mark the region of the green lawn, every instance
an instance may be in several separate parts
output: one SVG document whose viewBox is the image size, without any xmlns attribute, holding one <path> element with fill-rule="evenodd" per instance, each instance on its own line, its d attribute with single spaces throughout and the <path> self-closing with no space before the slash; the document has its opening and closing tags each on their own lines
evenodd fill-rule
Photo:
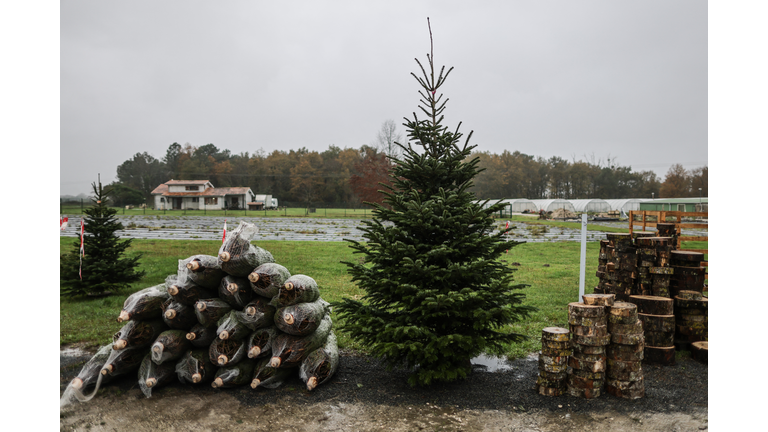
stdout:
<svg viewBox="0 0 768 432">
<path fill-rule="evenodd" d="M 521 243 L 502 257 L 514 269 L 516 282 L 531 285 L 522 290 L 526 295 L 526 304 L 539 308 L 527 321 L 512 326 L 510 330 L 530 336 L 526 342 L 509 347 L 505 354 L 511 358 L 520 357 L 539 350 L 541 329 L 550 326 L 567 327 L 567 303 L 578 301 L 580 246 L 579 242 Z M 131 292 L 163 282 L 168 274 L 175 274 L 179 260 L 195 254 L 216 255 L 221 242 L 216 241 L 152 240 L 134 240 L 132 252 L 142 252 L 141 267 L 147 274 L 143 279 L 113 296 L 101 299 L 73 300 L 62 298 L 60 302 L 60 344 L 80 342 L 92 347 L 110 342 L 112 335 L 123 326 L 116 321 L 124 300 Z M 357 259 L 345 242 L 312 242 L 262 241 L 257 244 L 272 253 L 276 261 L 286 267 L 293 274 L 305 274 L 317 280 L 323 299 L 333 303 L 345 297 L 361 297 L 364 293 L 352 283 L 344 265 L 339 261 L 353 261 Z M 587 247 L 585 293 L 591 293 L 597 284 L 596 271 L 599 242 L 588 242 Z M 340 348 L 362 349 L 344 333 L 337 332 Z M 61 251 L 68 251 L 74 238 L 60 238 Z M 706 243 L 689 246 L 689 247 L 706 248 Z M 334 323 L 339 319 L 334 312 Z"/>
</svg>

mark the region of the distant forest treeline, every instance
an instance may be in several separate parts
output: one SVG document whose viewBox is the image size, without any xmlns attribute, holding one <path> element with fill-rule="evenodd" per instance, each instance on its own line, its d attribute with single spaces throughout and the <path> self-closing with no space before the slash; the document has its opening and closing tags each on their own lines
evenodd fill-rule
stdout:
<svg viewBox="0 0 768 432">
<path fill-rule="evenodd" d="M 331 146 L 323 152 L 310 151 L 305 148 L 295 150 L 233 154 L 228 150 L 221 150 L 211 143 L 198 147 L 173 143 L 160 160 L 146 152 L 137 154 L 117 167 L 117 181 L 111 184 L 118 205 L 152 203 L 151 190 L 171 179 L 210 180 L 215 187 L 249 186 L 255 194 L 270 194 L 284 202 L 296 202 L 320 204 L 359 204 L 363 201 L 382 201 L 379 182 L 388 183 L 389 162 L 386 156 L 392 148 L 365 145 L 358 149 Z M 474 152 L 472 158 L 479 157 L 479 167 L 485 170 L 476 177 L 472 190 L 478 199 L 511 198 L 565 198 L 569 199 L 592 198 L 612 199 L 616 198 L 693 197 L 707 196 L 707 166 L 688 171 L 678 163 L 671 167 L 663 180 L 651 171 L 632 171 L 631 166 L 620 166 L 611 161 L 571 161 L 556 157 L 548 159 L 505 150 L 502 154 Z"/>
</svg>

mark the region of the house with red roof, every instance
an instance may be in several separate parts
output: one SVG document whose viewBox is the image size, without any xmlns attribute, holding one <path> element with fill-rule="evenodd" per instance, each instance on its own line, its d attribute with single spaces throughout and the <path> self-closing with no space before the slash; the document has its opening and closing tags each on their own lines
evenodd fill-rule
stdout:
<svg viewBox="0 0 768 432">
<path fill-rule="evenodd" d="M 184 209 L 196 210 L 244 209 L 247 205 L 255 200 L 255 195 L 249 187 L 227 187 L 215 188 L 209 180 L 172 180 L 160 185 L 151 192 L 154 197 L 155 210 L 180 210 Z"/>
</svg>

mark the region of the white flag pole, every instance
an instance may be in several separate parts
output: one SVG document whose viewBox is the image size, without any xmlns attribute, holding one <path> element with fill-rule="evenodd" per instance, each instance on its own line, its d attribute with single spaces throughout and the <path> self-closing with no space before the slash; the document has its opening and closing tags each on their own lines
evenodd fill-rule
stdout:
<svg viewBox="0 0 768 432">
<path fill-rule="evenodd" d="M 587 222 L 587 214 L 583 212 L 581 219 L 581 245 L 580 268 L 579 291 L 579 295 L 578 302 L 583 302 L 582 297 L 585 293 L 586 259 L 586 244 Z"/>
</svg>

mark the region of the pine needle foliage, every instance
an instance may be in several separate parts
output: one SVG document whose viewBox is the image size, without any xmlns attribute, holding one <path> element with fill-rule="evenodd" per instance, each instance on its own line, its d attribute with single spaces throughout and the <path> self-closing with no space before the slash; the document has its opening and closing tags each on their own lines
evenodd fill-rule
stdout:
<svg viewBox="0 0 768 432">
<path fill-rule="evenodd" d="M 125 252 L 131 246 L 132 239 L 120 240 L 115 232 L 124 228 L 115 216 L 118 211 L 107 206 L 107 199 L 110 191 L 105 191 L 100 183 L 92 183 L 94 194 L 93 205 L 85 210 L 84 258 L 82 256 L 82 280 L 80 276 L 80 238 L 73 242 L 71 251 L 60 258 L 60 295 L 67 297 L 108 295 L 116 290 L 140 279 L 146 272 L 135 270 L 141 255 L 137 254 L 130 257 L 124 257 Z"/>
<path fill-rule="evenodd" d="M 507 344 L 522 341 L 526 336 L 509 332 L 509 325 L 527 317 L 535 308 L 523 305 L 524 295 L 517 291 L 526 285 L 513 283 L 513 270 L 499 260 L 501 254 L 520 243 L 504 240 L 505 229 L 495 233 L 493 215 L 502 205 L 494 205 L 484 210 L 469 190 L 478 172 L 479 158 L 468 160 L 475 145 L 469 145 L 470 134 L 461 146 L 460 123 L 452 133 L 442 123 L 447 99 L 436 95 L 453 68 L 446 72 L 444 65 L 435 77 L 432 50 L 427 54 L 428 70 L 416 59 L 423 76 L 412 74 L 421 86 L 419 108 L 428 117 L 422 120 L 413 112 L 413 119 L 405 119 L 410 142 L 405 145 L 398 143 L 403 151 L 400 159 L 393 159 L 392 186 L 384 185 L 384 205 L 373 203 L 373 218 L 365 223 L 364 233 L 365 243 L 349 240 L 351 248 L 362 256 L 359 262 L 345 262 L 354 282 L 367 293 L 359 300 L 346 298 L 335 306 L 345 322 L 342 328 L 391 368 L 402 366 L 413 368 L 408 381 L 411 386 L 464 379 L 471 370 L 471 359 L 484 352 L 500 352 Z"/>
</svg>

